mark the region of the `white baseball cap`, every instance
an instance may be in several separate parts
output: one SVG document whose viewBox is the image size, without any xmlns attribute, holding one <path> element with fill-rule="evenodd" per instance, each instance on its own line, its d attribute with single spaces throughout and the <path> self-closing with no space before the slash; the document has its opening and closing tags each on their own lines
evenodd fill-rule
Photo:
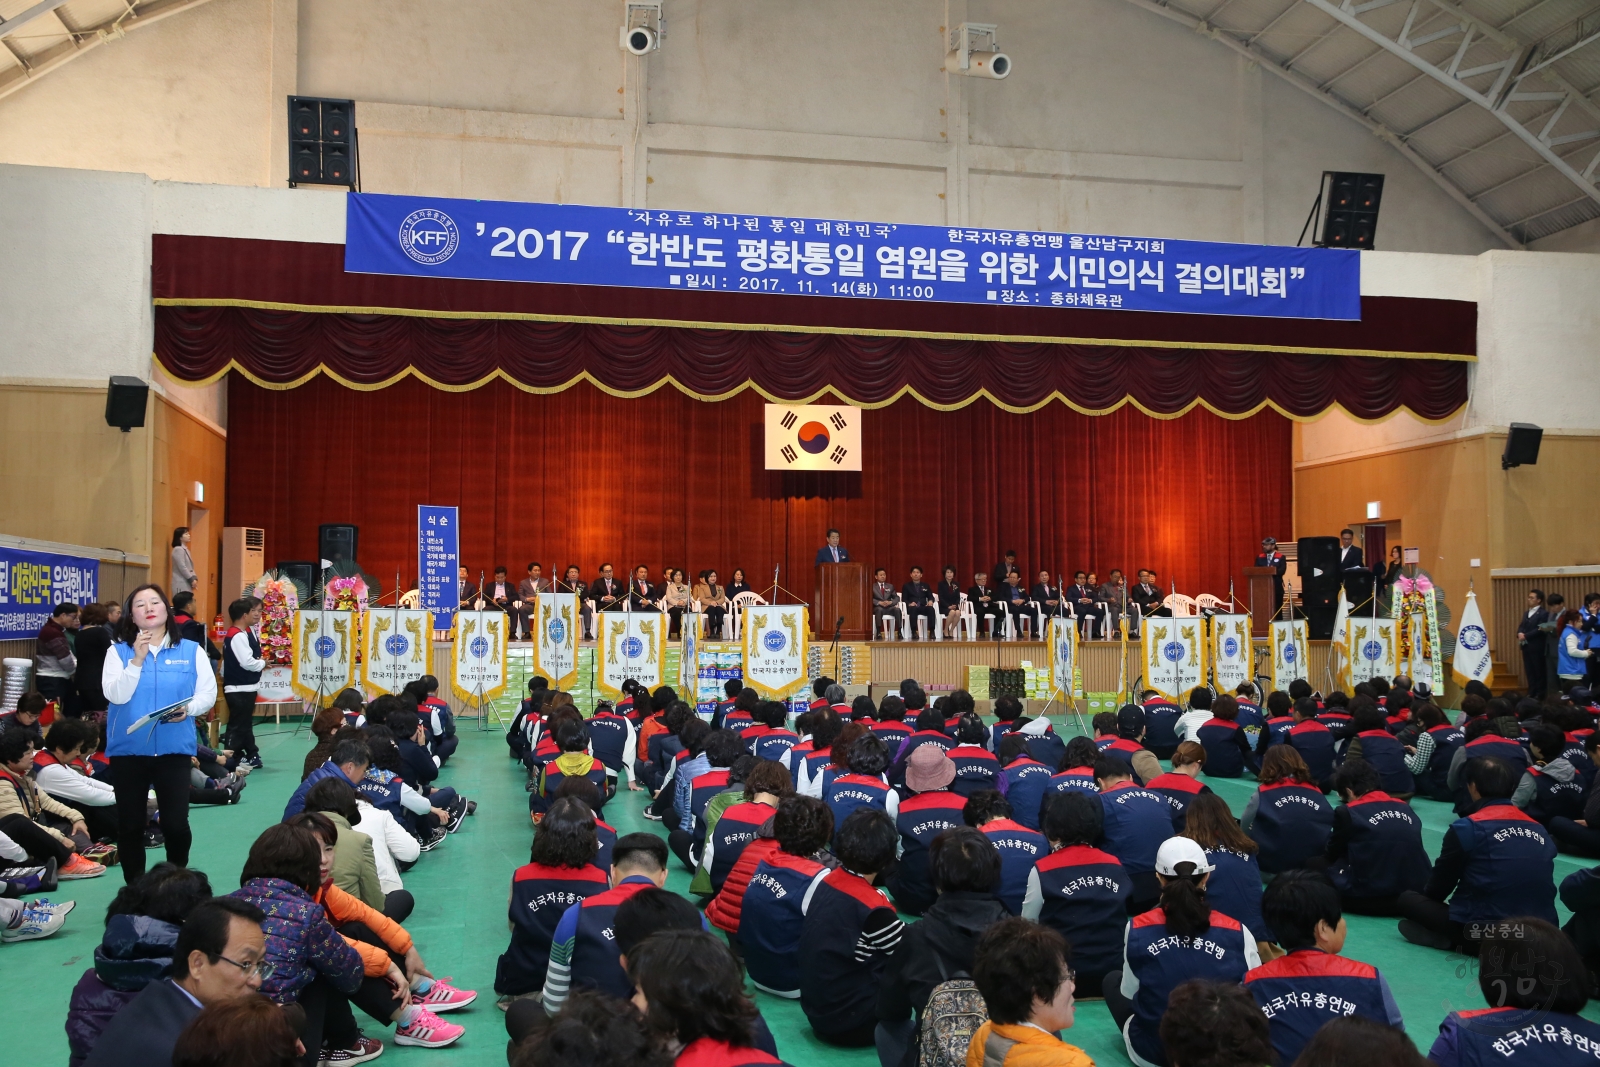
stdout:
<svg viewBox="0 0 1600 1067">
<path fill-rule="evenodd" d="M 1194 840 L 1184 837 L 1173 837 L 1166 840 L 1159 848 L 1155 863 L 1155 870 L 1160 874 L 1170 877 L 1178 876 L 1177 865 L 1181 863 L 1192 863 L 1194 869 L 1190 873 L 1196 875 L 1213 871 L 1215 867 L 1208 862 L 1205 852 Z"/>
</svg>

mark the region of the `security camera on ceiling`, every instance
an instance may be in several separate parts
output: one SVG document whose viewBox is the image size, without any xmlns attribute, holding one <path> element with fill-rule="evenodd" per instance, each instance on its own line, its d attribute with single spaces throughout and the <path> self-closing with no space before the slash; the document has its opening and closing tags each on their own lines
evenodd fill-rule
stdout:
<svg viewBox="0 0 1600 1067">
<path fill-rule="evenodd" d="M 619 44 L 622 49 L 635 56 L 644 56 L 659 49 L 664 35 L 664 21 L 661 4 L 657 2 L 627 2 L 624 6 L 624 21 L 619 33 Z"/>
<path fill-rule="evenodd" d="M 1012 61 L 1008 55 L 998 50 L 996 24 L 963 23 L 953 32 L 944 65 L 946 72 L 969 77 L 1003 80 L 1012 72 Z"/>
</svg>

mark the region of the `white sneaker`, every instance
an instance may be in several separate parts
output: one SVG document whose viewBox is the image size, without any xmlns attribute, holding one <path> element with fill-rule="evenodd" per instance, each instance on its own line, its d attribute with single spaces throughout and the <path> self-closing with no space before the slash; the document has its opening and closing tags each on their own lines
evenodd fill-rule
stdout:
<svg viewBox="0 0 1600 1067">
<path fill-rule="evenodd" d="M 41 908 L 36 903 L 25 906 L 20 925 L 0 931 L 0 941 L 9 942 L 25 941 L 47 937 L 61 929 L 65 922 L 66 912 L 47 904 Z"/>
</svg>

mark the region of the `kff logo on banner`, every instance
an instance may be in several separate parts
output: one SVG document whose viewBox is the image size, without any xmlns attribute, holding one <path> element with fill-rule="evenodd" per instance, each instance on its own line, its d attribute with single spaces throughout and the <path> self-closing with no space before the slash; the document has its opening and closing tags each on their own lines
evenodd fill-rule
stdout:
<svg viewBox="0 0 1600 1067">
<path fill-rule="evenodd" d="M 1309 644 L 1307 622 L 1301 619 L 1272 621 L 1269 632 L 1269 641 L 1272 658 L 1272 685 L 1274 689 L 1287 690 L 1290 682 L 1297 679 L 1307 679 L 1309 675 Z"/>
<path fill-rule="evenodd" d="M 463 610 L 456 613 L 455 638 L 452 647 L 452 666 L 451 689 L 453 694 L 469 707 L 480 707 L 502 694 L 507 685 L 506 658 L 508 635 L 508 617 L 499 610 L 474 611 Z"/>
<path fill-rule="evenodd" d="M 1239 685 L 1251 679 L 1253 646 L 1249 635 L 1249 617 L 1241 614 L 1218 614 L 1210 617 L 1211 657 L 1213 684 L 1218 692 L 1234 693 Z"/>
<path fill-rule="evenodd" d="M 296 696 L 320 707 L 330 706 L 338 693 L 354 684 L 358 612 L 351 610 L 302 610 L 295 611 L 292 633 L 294 654 L 292 686 Z"/>
<path fill-rule="evenodd" d="M 364 617 L 362 669 L 364 687 L 370 694 L 398 693 L 409 683 L 429 673 L 432 618 L 427 610 L 395 608 L 370 609 Z"/>
<path fill-rule="evenodd" d="M 537 594 L 535 621 L 537 631 L 535 672 L 550 681 L 552 688 L 562 690 L 577 678 L 578 670 L 579 605 L 575 593 L 547 593 Z"/>
<path fill-rule="evenodd" d="M 669 618 L 666 614 L 643 612 L 605 612 L 599 614 L 599 658 L 596 675 L 597 686 L 607 698 L 620 699 L 622 682 L 630 678 L 652 690 L 663 684 Z"/>
<path fill-rule="evenodd" d="M 1201 631 L 1203 619 L 1196 617 L 1178 618 L 1152 618 L 1144 620 L 1142 627 L 1142 659 L 1145 678 L 1145 688 L 1155 690 L 1165 699 L 1181 704 L 1191 690 L 1204 683 L 1204 645 Z"/>
<path fill-rule="evenodd" d="M 800 405 L 766 404 L 764 411 L 765 446 L 765 468 L 769 470 L 831 470 L 862 471 L 861 409 L 843 405 Z"/>
<path fill-rule="evenodd" d="M 1051 655 L 1051 683 L 1053 692 L 1070 699 L 1081 694 L 1081 676 L 1078 670 L 1077 652 L 1078 633 L 1073 618 L 1051 617 L 1049 636 Z"/>
<path fill-rule="evenodd" d="M 807 678 L 806 663 L 807 636 L 809 632 L 808 609 L 805 605 L 766 605 L 746 607 L 744 614 L 743 627 L 744 678 L 749 685 L 762 695 L 776 699 L 785 698 Z"/>
<path fill-rule="evenodd" d="M 1391 678 L 1398 673 L 1396 623 L 1392 618 L 1355 615 L 1348 620 L 1347 657 L 1350 664 L 1350 680 L 1354 685 L 1376 677 Z"/>
</svg>

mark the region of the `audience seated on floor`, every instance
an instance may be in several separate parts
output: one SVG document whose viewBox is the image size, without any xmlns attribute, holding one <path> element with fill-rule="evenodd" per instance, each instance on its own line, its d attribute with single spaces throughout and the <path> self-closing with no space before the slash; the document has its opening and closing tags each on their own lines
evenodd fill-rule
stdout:
<svg viewBox="0 0 1600 1067">
<path fill-rule="evenodd" d="M 1010 734 L 1001 738 L 998 745 L 998 758 L 1002 769 L 997 785 L 1012 806 L 1014 818 L 1024 826 L 1037 830 L 1044 799 L 1048 791 L 1052 769 L 1032 757 L 1028 751 L 1026 735 Z"/>
<path fill-rule="evenodd" d="M 886 773 L 889 766 L 888 746 L 859 723 L 847 725 L 846 730 L 861 730 L 849 743 L 846 756 L 847 773 L 834 775 L 823 788 L 823 800 L 833 812 L 835 826 L 840 828 L 851 813 L 864 807 L 884 812 L 893 821 L 898 814 L 900 798 L 898 792 L 889 786 Z M 845 736 L 842 732 L 833 747 L 835 757 L 840 756 L 840 746 L 846 744 Z"/>
<path fill-rule="evenodd" d="M 1007 799 L 996 790 L 990 789 L 973 793 L 967 801 L 962 812 L 964 824 L 979 830 L 995 845 L 1002 861 L 1001 882 L 995 893 L 1014 915 L 1020 915 L 1030 876 L 1037 861 L 1050 853 L 1049 843 L 1043 834 L 1022 825 L 1011 818 L 1011 809 Z"/>
<path fill-rule="evenodd" d="M 1236 699 L 1227 693 L 1214 698 L 1211 706 L 1212 718 L 1193 728 L 1193 739 L 1202 744 L 1207 754 L 1205 773 L 1212 777 L 1237 778 L 1248 772 L 1253 773 L 1257 767 L 1252 740 L 1238 723 L 1238 704 Z"/>
<path fill-rule="evenodd" d="M 1129 907 L 1137 913 L 1153 905 L 1160 892 L 1155 873 L 1155 860 L 1161 844 L 1173 835 L 1172 807 L 1163 795 L 1137 786 L 1133 780 L 1131 768 L 1120 759 L 1103 757 L 1095 763 L 1094 771 L 1103 813 L 1102 848 L 1117 857 L 1132 879 L 1132 894 Z"/>
<path fill-rule="evenodd" d="M 919 748 L 905 764 L 904 785 L 909 796 L 900 804 L 896 819 L 901 838 L 901 856 L 886 884 L 899 910 L 914 916 L 921 916 L 934 901 L 935 889 L 930 870 L 929 858 L 932 842 L 945 830 L 962 825 L 963 799 L 948 789 L 955 776 L 955 767 L 940 745 L 926 745 Z"/>
<path fill-rule="evenodd" d="M 1258 938 L 1257 948 L 1265 959 L 1274 954 L 1270 943 L 1273 939 L 1262 918 L 1262 877 L 1257 857 L 1258 845 L 1242 831 L 1223 800 L 1213 793 L 1196 798 L 1190 809 L 1190 818 L 1181 834 L 1200 845 L 1213 869 L 1206 883 L 1206 897 L 1213 907 L 1236 919 L 1250 929 Z"/>
<path fill-rule="evenodd" d="M 1524 773 L 1512 798 L 1517 807 L 1548 827 L 1555 816 L 1573 819 L 1582 817 L 1587 792 L 1576 768 L 1563 754 L 1567 743 L 1562 731 L 1550 725 L 1538 724 L 1529 728 L 1527 748 L 1532 764 Z"/>
<path fill-rule="evenodd" d="M 683 1067 L 713 1064 L 723 1067 L 753 1067 L 783 1062 L 757 1046 L 754 1022 L 760 1017 L 754 1004 L 744 990 L 744 977 L 734 955 L 717 937 L 704 931 L 672 930 L 656 932 L 628 952 L 628 973 L 636 989 L 633 1000 L 643 1013 L 646 1027 L 658 1042 L 678 1049 L 675 1063 Z"/>
<path fill-rule="evenodd" d="M 759 760 L 747 771 L 737 797 L 719 809 L 717 797 L 707 807 L 707 834 L 700 865 L 691 883 L 690 892 L 703 896 L 713 896 L 721 890 L 730 872 L 748 844 L 755 840 L 763 825 L 769 822 L 782 799 L 793 795 L 792 780 L 786 768 L 779 762 Z"/>
<path fill-rule="evenodd" d="M 1147 788 L 1166 797 L 1173 810 L 1174 829 L 1180 833 L 1185 825 L 1186 811 L 1196 796 L 1211 793 L 1210 787 L 1199 780 L 1206 759 L 1204 747 L 1196 742 L 1182 742 L 1174 751 L 1171 758 L 1171 770 L 1154 776 L 1146 782 Z"/>
<path fill-rule="evenodd" d="M 1168 1067 L 1258 1067 L 1272 1062 L 1272 1050 L 1267 1022 L 1252 999 L 1235 982 L 1195 979 L 1180 984 L 1171 994 L 1161 1021 L 1159 1036 Z"/>
<path fill-rule="evenodd" d="M 1269 747 L 1259 774 L 1260 785 L 1245 806 L 1240 819 L 1241 827 L 1260 846 L 1258 861 L 1262 872 L 1271 874 L 1301 866 L 1312 856 L 1319 856 L 1324 852 L 1333 824 L 1333 811 L 1296 748 L 1290 744 Z"/>
<path fill-rule="evenodd" d="M 805 907 L 830 868 L 817 857 L 833 837 L 833 814 L 826 804 L 812 797 L 796 796 L 781 801 L 772 821 L 778 847 L 758 863 L 745 888 L 736 935 L 752 982 L 765 992 L 790 999 L 800 998 L 799 954 Z"/>
<path fill-rule="evenodd" d="M 1339 889 L 1343 910 L 1370 915 L 1398 915 L 1398 900 L 1400 893 L 1425 889 L 1432 866 L 1422 838 L 1422 821 L 1411 806 L 1384 793 L 1377 771 L 1363 759 L 1349 758 L 1335 772 L 1334 788 L 1344 802 L 1335 809 L 1333 826 L 1324 858 L 1308 860 L 1308 866 L 1325 868 L 1332 883 Z"/>
</svg>

